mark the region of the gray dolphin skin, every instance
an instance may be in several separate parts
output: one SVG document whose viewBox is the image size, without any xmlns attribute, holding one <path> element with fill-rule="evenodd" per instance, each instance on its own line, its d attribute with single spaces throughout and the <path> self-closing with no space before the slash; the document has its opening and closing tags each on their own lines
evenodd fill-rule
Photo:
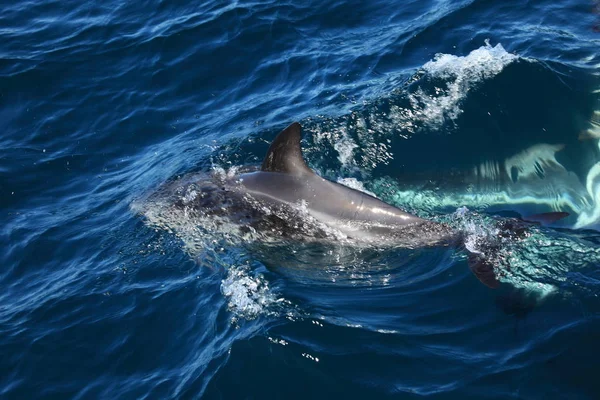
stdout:
<svg viewBox="0 0 600 400">
<path fill-rule="evenodd" d="M 244 232 L 253 231 L 264 237 L 327 240 L 342 240 L 354 245 L 393 246 L 410 248 L 451 245 L 456 243 L 461 236 L 448 226 L 423 219 L 392 206 L 368 194 L 322 178 L 306 165 L 301 150 L 301 125 L 296 122 L 285 129 L 274 139 L 259 170 L 228 176 L 224 174 L 193 173 L 164 184 L 148 199 L 151 204 L 158 205 L 159 212 L 144 212 L 148 218 L 170 229 L 175 225 L 181 225 L 182 220 L 196 218 L 202 224 L 232 225 Z"/>
<path fill-rule="evenodd" d="M 406 247 L 448 244 L 456 239 L 456 234 L 446 226 L 422 219 L 390 205 L 368 194 L 325 179 L 318 175 L 305 164 L 300 146 L 301 134 L 301 125 L 295 122 L 279 134 L 271 145 L 264 160 L 260 171 L 242 174 L 237 177 L 240 185 L 237 189 L 259 201 L 277 207 L 283 206 L 288 207 L 300 206 L 314 219 L 342 233 L 352 240 L 374 243 L 383 243 Z"/>
<path fill-rule="evenodd" d="M 230 176 L 222 174 L 193 173 L 165 184 L 147 200 L 157 206 L 158 212 L 145 212 L 147 218 L 170 229 L 182 225 L 182 221 L 190 220 L 199 225 L 211 223 L 216 226 L 228 225 L 238 228 L 242 233 L 255 232 L 264 237 L 310 240 L 342 240 L 353 245 L 385 246 L 416 248 L 439 246 L 451 246 L 464 249 L 463 234 L 446 225 L 417 217 L 365 193 L 322 178 L 306 165 L 301 150 L 301 125 L 296 122 L 285 129 L 274 139 L 259 170 Z M 468 257 L 470 269 L 482 283 L 493 288 L 499 285 L 494 272 L 494 266 L 479 254 L 469 252 Z M 511 236 L 518 236 L 527 230 L 527 223 L 522 220 L 511 219 L 503 222 L 500 231 Z M 567 213 L 548 213 L 534 216 L 529 222 L 541 223 L 563 218 Z M 497 243 L 490 243 L 487 247 L 493 251 Z"/>
</svg>

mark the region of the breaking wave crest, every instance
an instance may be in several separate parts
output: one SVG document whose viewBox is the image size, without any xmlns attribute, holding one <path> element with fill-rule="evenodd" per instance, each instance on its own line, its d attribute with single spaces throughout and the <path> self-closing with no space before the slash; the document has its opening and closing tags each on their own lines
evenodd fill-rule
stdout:
<svg viewBox="0 0 600 400">
<path fill-rule="evenodd" d="M 458 56 L 447 54 L 437 54 L 433 60 L 426 63 L 422 68 L 425 78 L 433 83 L 432 87 L 425 89 L 421 87 L 409 95 L 411 106 L 410 116 L 423 122 L 429 127 L 435 129 L 441 128 L 446 121 L 456 120 L 463 111 L 460 106 L 462 101 L 468 96 L 470 92 L 483 82 L 496 76 L 509 64 L 519 59 L 517 55 L 507 53 L 500 43 L 492 47 L 487 40 L 485 45 L 464 56 Z"/>
<path fill-rule="evenodd" d="M 597 208 L 599 167 L 594 166 L 589 170 L 586 182 L 582 183 L 579 175 L 568 168 L 560 157 L 565 148 L 563 143 L 538 143 L 515 152 L 500 160 L 486 160 L 467 168 L 452 171 L 452 177 L 420 174 L 417 179 L 403 181 L 404 175 L 394 178 L 373 176 L 376 171 L 389 164 L 397 157 L 394 152 L 400 142 L 425 135 L 449 131 L 464 112 L 464 103 L 482 85 L 493 80 L 511 64 L 520 60 L 535 63 L 506 51 L 500 43 L 494 46 L 486 41 L 485 45 L 463 56 L 439 53 L 412 75 L 403 86 L 389 96 L 372 101 L 341 117 L 315 119 L 306 123 L 306 158 L 321 174 L 352 188 L 371 194 L 420 216 L 447 222 L 440 214 L 465 206 L 476 211 L 495 211 L 507 206 L 538 211 L 570 211 L 574 216 L 567 224 L 577 227 L 593 227 L 600 218 Z M 267 243 L 269 238 L 251 229 L 240 234 L 237 226 L 221 219 L 170 208 L 169 202 L 153 201 L 139 209 L 153 225 L 172 228 L 192 255 L 230 245 L 242 247 L 259 239 Z M 498 271 L 503 280 L 515 285 L 549 293 L 561 283 L 559 277 L 576 267 L 531 252 L 535 245 L 551 240 L 566 252 L 583 251 L 587 265 L 595 260 L 596 254 L 587 253 L 568 239 L 549 239 L 547 231 L 532 229 L 532 234 L 522 240 L 503 243 L 501 254 L 495 254 L 497 265 L 514 265 L 519 267 Z M 266 281 L 246 267 L 231 267 L 221 286 L 221 292 L 228 299 L 229 309 L 238 318 L 252 319 L 264 312 L 265 305 L 281 301 L 270 291 Z M 482 243 L 490 241 L 498 232 L 494 220 L 477 213 L 453 213 L 449 222 L 467 234 L 465 245 L 470 252 L 480 252 Z M 344 236 L 313 223 L 307 229 L 322 230 L 324 235 L 344 242 Z M 216 166 L 213 173 L 227 178 L 236 173 L 240 166 L 225 170 Z M 597 121 L 592 120 L 585 139 L 593 138 L 598 127 Z M 189 191 L 180 195 L 182 202 L 192 201 L 197 193 Z M 310 222 L 299 204 L 294 218 Z M 337 165 L 325 162 L 326 154 L 337 155 Z M 334 279 L 340 270 L 326 268 L 328 279 Z M 547 262 L 550 267 L 538 267 L 541 262 Z M 270 210 L 276 218 L 279 210 Z M 374 279 L 370 272 L 365 280 Z M 361 277 L 360 268 L 354 276 Z"/>
<path fill-rule="evenodd" d="M 404 86 L 396 89 L 391 96 L 377 99 L 357 108 L 347 116 L 317 119 L 305 127 L 311 134 L 311 140 L 317 148 L 327 142 L 338 155 L 338 162 L 344 170 L 368 172 L 381 165 L 386 165 L 394 158 L 393 147 L 393 138 L 409 139 L 417 134 L 425 134 L 432 131 L 440 131 L 452 125 L 463 112 L 462 104 L 473 91 L 502 72 L 511 63 L 522 59 L 517 55 L 509 53 L 499 44 L 492 46 L 487 40 L 485 45 L 464 56 L 458 56 L 447 54 L 437 54 L 434 59 L 426 63 L 407 80 Z M 309 154 L 313 151 L 308 149 Z"/>
<path fill-rule="evenodd" d="M 228 268 L 227 275 L 221 282 L 221 292 L 227 300 L 227 308 L 232 314 L 231 323 L 237 323 L 240 319 L 249 320 L 253 320 L 260 316 L 265 317 L 279 317 L 284 315 L 291 318 L 297 314 L 290 302 L 281 297 L 270 287 L 269 283 L 261 273 L 252 270 L 247 264 L 241 266 L 232 266 Z"/>
</svg>

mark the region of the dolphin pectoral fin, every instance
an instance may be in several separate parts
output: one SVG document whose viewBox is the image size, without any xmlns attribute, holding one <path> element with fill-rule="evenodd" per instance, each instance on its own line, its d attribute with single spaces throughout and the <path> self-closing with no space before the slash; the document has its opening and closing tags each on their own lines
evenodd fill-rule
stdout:
<svg viewBox="0 0 600 400">
<path fill-rule="evenodd" d="M 298 122 L 294 122 L 279 134 L 272 143 L 261 166 L 261 170 L 267 172 L 274 172 L 294 174 L 297 175 L 310 174 L 314 173 L 306 164 L 303 158 L 300 144 L 301 136 L 301 126 Z"/>
<path fill-rule="evenodd" d="M 485 285 L 492 289 L 496 289 L 500 284 L 496 277 L 493 266 L 482 256 L 478 254 L 469 252 L 468 257 L 468 263 L 469 267 L 475 276 Z"/>
<path fill-rule="evenodd" d="M 568 212 L 549 212 L 545 213 L 537 214 L 527 216 L 522 218 L 523 221 L 535 223 L 542 224 L 542 225 L 551 224 L 567 217 L 570 215 Z"/>
</svg>

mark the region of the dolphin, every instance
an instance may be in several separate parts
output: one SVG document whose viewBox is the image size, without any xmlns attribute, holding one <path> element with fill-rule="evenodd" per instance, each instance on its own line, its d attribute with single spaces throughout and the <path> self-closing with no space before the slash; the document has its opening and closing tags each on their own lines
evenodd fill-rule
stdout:
<svg viewBox="0 0 600 400">
<path fill-rule="evenodd" d="M 279 133 L 270 146 L 259 170 L 250 171 L 229 176 L 193 174 L 168 184 L 158 191 L 173 197 L 168 203 L 189 214 L 220 218 L 238 226 L 243 230 L 253 230 L 267 236 L 343 240 L 352 244 L 387 245 L 410 248 L 451 245 L 459 239 L 457 232 L 446 225 L 423 219 L 384 202 L 371 195 L 323 178 L 306 165 L 302 155 L 301 142 L 302 131 L 300 123 L 295 122 Z"/>
<path fill-rule="evenodd" d="M 298 122 L 294 122 L 280 133 L 271 144 L 259 170 L 227 175 L 192 174 L 163 185 L 150 199 L 168 205 L 157 214 L 144 213 L 160 222 L 161 213 L 182 212 L 181 218 L 202 216 L 217 221 L 217 225 L 228 222 L 240 228 L 242 232 L 251 231 L 276 238 L 287 237 L 321 240 L 342 240 L 351 244 L 365 244 L 371 246 L 390 246 L 406 248 L 416 248 L 446 246 L 464 248 L 464 234 L 445 224 L 421 218 L 384 202 L 371 195 L 323 178 L 305 164 L 301 148 L 302 128 Z M 493 288 L 498 285 L 493 266 L 478 254 L 470 254 L 468 258 L 471 271 L 486 285 Z M 533 221 L 539 222 L 564 216 L 552 213 L 536 215 Z M 522 223 L 505 224 L 507 231 L 519 233 L 524 229 Z"/>
<path fill-rule="evenodd" d="M 313 219 L 335 230 L 354 242 L 382 243 L 405 247 L 415 247 L 447 245 L 453 243 L 457 238 L 456 233 L 447 226 L 420 218 L 382 201 L 371 195 L 323 178 L 307 166 L 303 158 L 300 144 L 301 138 L 301 126 L 296 121 L 280 133 L 273 141 L 266 155 L 259 171 L 240 174 L 238 190 L 264 204 L 276 207 L 300 207 Z"/>
</svg>

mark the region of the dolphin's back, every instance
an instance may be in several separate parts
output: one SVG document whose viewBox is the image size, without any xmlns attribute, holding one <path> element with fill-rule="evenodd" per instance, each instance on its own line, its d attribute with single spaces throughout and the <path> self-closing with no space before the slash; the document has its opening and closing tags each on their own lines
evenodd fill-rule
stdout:
<svg viewBox="0 0 600 400">
<path fill-rule="evenodd" d="M 300 124 L 294 123 L 278 135 L 271 145 L 259 171 L 230 177 L 215 174 L 211 177 L 192 175 L 170 182 L 155 194 L 154 199 L 158 204 L 168 203 L 172 205 L 164 215 L 183 209 L 185 215 L 217 217 L 216 226 L 224 224 L 223 218 L 242 225 L 243 230 L 273 233 L 277 235 L 322 238 L 340 237 L 339 232 L 354 241 L 380 245 L 395 245 L 405 247 L 419 247 L 449 243 L 457 236 L 448 226 L 419 218 L 381 201 L 373 196 L 322 178 L 305 164 L 300 146 L 301 130 Z"/>
<path fill-rule="evenodd" d="M 300 142 L 302 134 L 300 124 L 293 123 L 276 137 L 272 143 L 263 161 L 260 172 L 241 175 L 242 183 L 251 194 L 264 200 L 294 204 L 305 202 L 308 209 L 312 214 L 327 223 L 342 221 L 346 223 L 351 221 L 401 227 L 426 221 L 383 202 L 372 196 L 348 187 L 323 179 L 307 166 L 303 158 Z"/>
<path fill-rule="evenodd" d="M 240 180 L 245 191 L 256 199 L 275 205 L 281 204 L 302 207 L 314 218 L 353 236 L 363 236 L 366 231 L 379 235 L 409 226 L 423 223 L 427 221 L 403 211 L 367 194 L 345 186 L 324 179 L 315 174 L 305 175 L 295 175 L 284 173 L 260 171 L 241 175 Z"/>
<path fill-rule="evenodd" d="M 405 212 L 363 192 L 323 179 L 307 166 L 303 158 L 300 144 L 301 138 L 301 125 L 295 122 L 280 133 L 273 141 L 266 155 L 259 172 L 243 174 L 240 177 L 242 191 L 261 201 L 277 206 L 284 205 L 303 209 L 316 220 L 337 229 L 351 238 L 373 241 L 380 241 L 426 245 L 443 240 L 449 233 L 445 226 L 431 222 Z"/>
</svg>

